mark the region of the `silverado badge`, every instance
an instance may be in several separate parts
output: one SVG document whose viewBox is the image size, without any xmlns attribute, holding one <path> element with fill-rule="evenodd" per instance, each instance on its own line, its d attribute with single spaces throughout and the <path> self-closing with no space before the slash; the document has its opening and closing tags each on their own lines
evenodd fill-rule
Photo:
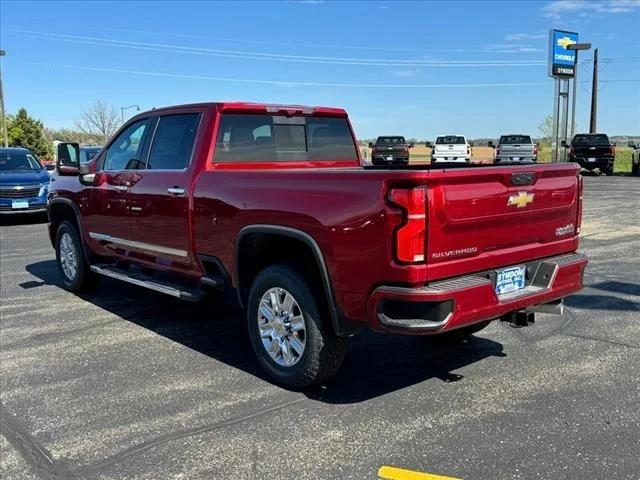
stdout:
<svg viewBox="0 0 640 480">
<path fill-rule="evenodd" d="M 526 192 L 518 192 L 518 194 L 510 196 L 508 200 L 508 206 L 515 206 L 518 208 L 523 208 L 530 203 L 533 202 L 534 194 L 530 194 Z"/>
</svg>

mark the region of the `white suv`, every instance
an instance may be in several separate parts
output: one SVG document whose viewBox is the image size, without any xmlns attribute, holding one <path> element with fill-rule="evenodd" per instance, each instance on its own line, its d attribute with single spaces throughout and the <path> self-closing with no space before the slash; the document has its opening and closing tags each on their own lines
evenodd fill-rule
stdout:
<svg viewBox="0 0 640 480">
<path fill-rule="evenodd" d="M 438 136 L 433 146 L 427 141 L 427 147 L 431 147 L 431 162 L 470 162 L 471 154 L 471 146 L 463 135 L 443 135 Z"/>
</svg>

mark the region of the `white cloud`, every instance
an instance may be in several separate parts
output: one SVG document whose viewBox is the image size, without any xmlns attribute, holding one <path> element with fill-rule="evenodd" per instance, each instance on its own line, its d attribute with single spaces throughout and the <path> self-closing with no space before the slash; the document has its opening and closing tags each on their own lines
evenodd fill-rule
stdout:
<svg viewBox="0 0 640 480">
<path fill-rule="evenodd" d="M 400 77 L 413 77 L 416 75 L 417 71 L 415 70 L 397 70 L 399 71 L 394 71 L 393 74 Z"/>
<path fill-rule="evenodd" d="M 504 40 L 507 41 L 535 40 L 546 39 L 548 35 L 544 33 L 537 33 L 533 34 L 523 33 L 514 33 L 505 35 Z"/>
<path fill-rule="evenodd" d="M 480 47 L 487 51 L 500 52 L 541 52 L 546 49 L 534 45 L 517 43 L 501 43 L 499 44 L 484 44 Z"/>
<path fill-rule="evenodd" d="M 597 1 L 585 0 L 554 0 L 547 4 L 542 9 L 542 15 L 548 18 L 558 19 L 562 18 L 562 14 L 580 11 L 580 16 L 584 17 L 601 13 L 617 14 L 630 12 L 640 8 L 640 0 L 601 0 Z"/>
</svg>

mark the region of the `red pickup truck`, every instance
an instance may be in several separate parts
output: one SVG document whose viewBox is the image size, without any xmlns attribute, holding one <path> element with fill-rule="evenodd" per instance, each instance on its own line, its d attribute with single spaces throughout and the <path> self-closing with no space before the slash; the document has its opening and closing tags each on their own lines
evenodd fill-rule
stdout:
<svg viewBox="0 0 640 480">
<path fill-rule="evenodd" d="M 233 288 L 246 313 L 247 331 L 259 362 L 276 381 L 294 389 L 329 380 L 339 368 L 345 354 L 347 337 L 366 327 L 380 331 L 419 335 L 470 335 L 498 317 L 519 324 L 532 323 L 534 311 L 558 311 L 562 298 L 581 289 L 586 257 L 576 252 L 581 219 L 581 179 L 574 164 L 437 165 L 416 167 L 362 167 L 358 146 L 346 113 L 343 109 L 242 103 L 207 103 L 156 109 L 138 115 L 127 122 L 89 164 L 79 164 L 77 144 L 60 144 L 57 169 L 49 191 L 49 231 L 64 288 L 74 292 L 88 287 L 97 276 L 107 276 L 187 300 L 200 300 L 207 292 Z"/>
</svg>

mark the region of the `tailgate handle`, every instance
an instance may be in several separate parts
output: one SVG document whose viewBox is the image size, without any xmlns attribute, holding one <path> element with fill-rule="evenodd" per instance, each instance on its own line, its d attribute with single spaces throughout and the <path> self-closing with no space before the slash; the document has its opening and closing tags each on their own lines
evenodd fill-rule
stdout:
<svg viewBox="0 0 640 480">
<path fill-rule="evenodd" d="M 535 177 L 535 173 L 531 172 L 527 172 L 523 173 L 512 173 L 511 178 L 511 182 L 513 186 L 531 185 L 534 181 Z"/>
</svg>

